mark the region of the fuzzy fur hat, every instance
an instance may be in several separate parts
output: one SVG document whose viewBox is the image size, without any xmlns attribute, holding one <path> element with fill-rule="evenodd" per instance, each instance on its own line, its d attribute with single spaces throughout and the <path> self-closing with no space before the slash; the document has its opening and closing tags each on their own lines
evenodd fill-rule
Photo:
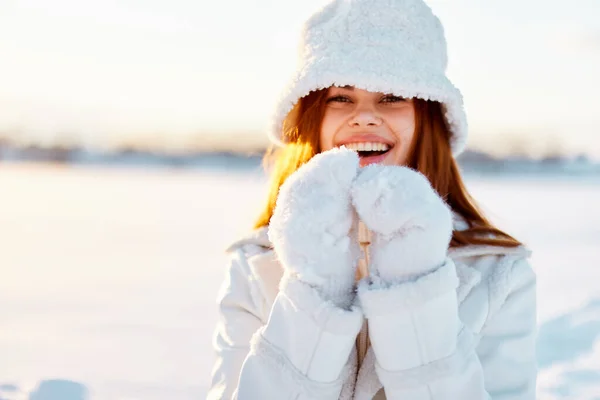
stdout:
<svg viewBox="0 0 600 400">
<path fill-rule="evenodd" d="M 299 66 L 291 81 L 285 89 L 276 107 L 269 134 L 272 141 L 278 144 L 284 143 L 282 122 L 299 99 L 314 90 L 336 86 L 351 85 L 368 91 L 390 93 L 407 98 L 414 97 L 442 102 L 447 123 L 452 133 L 451 144 L 453 154 L 457 156 L 465 148 L 467 136 L 467 124 L 461 92 L 446 78 L 447 56 L 446 42 L 442 24 L 423 0 L 332 0 L 307 20 L 303 28 L 299 57 Z"/>
</svg>

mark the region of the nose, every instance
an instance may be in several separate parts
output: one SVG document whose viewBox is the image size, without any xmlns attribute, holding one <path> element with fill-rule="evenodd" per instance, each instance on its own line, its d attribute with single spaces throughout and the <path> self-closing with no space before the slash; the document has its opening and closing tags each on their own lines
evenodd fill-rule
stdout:
<svg viewBox="0 0 600 400">
<path fill-rule="evenodd" d="M 351 127 L 355 127 L 370 126 L 374 127 L 382 125 L 382 119 L 373 112 L 373 110 L 367 109 L 361 109 L 356 111 L 356 112 L 349 120 L 349 124 Z"/>
</svg>

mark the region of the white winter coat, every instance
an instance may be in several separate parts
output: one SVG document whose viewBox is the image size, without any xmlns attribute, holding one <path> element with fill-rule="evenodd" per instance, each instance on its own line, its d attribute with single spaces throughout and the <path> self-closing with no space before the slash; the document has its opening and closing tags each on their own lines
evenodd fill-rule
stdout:
<svg viewBox="0 0 600 400">
<path fill-rule="evenodd" d="M 360 306 L 348 312 L 323 302 L 313 289 L 298 281 L 282 280 L 283 270 L 276 258 L 264 228 L 230 247 L 230 261 L 219 297 L 220 319 L 215 331 L 214 344 L 217 354 L 208 399 L 272 399 L 325 400 L 348 399 L 437 400 L 444 399 L 499 400 L 534 399 L 536 383 L 535 339 L 536 323 L 535 274 L 526 259 L 529 255 L 528 249 L 475 246 L 449 250 L 447 262 L 435 272 L 418 280 L 383 289 L 364 291 L 359 297 Z M 386 371 L 379 367 L 371 347 L 359 369 L 355 349 L 347 360 L 336 358 L 356 342 L 355 325 L 363 320 L 363 311 L 370 324 L 384 324 L 388 335 L 377 343 L 391 355 L 404 359 L 406 365 L 417 366 L 397 371 Z M 329 383 L 309 377 L 340 376 Z"/>
</svg>

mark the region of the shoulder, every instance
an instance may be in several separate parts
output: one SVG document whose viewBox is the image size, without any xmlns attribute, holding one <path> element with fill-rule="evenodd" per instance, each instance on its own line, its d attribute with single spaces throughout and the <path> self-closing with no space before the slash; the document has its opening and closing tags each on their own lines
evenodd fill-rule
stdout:
<svg viewBox="0 0 600 400">
<path fill-rule="evenodd" d="M 244 276 L 247 281 L 252 281 L 256 279 L 256 272 L 254 267 L 255 261 L 267 258 L 272 258 L 273 253 L 273 249 L 267 234 L 268 229 L 264 227 L 252 231 L 241 237 L 229 245 L 225 250 L 228 260 L 228 267 L 229 273 L 235 271 Z"/>
<path fill-rule="evenodd" d="M 531 255 L 531 251 L 524 246 L 512 247 L 512 248 L 496 246 L 467 246 L 463 247 L 450 249 L 448 253 L 449 257 L 459 263 L 463 263 L 469 267 L 478 270 L 482 275 L 492 279 L 511 276 L 516 272 L 526 269 L 530 269 L 528 260 Z"/>
<path fill-rule="evenodd" d="M 278 292 L 279 284 L 283 274 L 283 270 L 278 260 L 271 244 L 268 238 L 268 228 L 264 227 L 251 232 L 232 243 L 227 249 L 230 262 L 229 266 L 230 272 L 238 276 L 238 288 L 242 287 L 251 293 L 252 297 L 259 308 L 267 315 L 270 309 L 270 305 L 274 300 Z"/>
<path fill-rule="evenodd" d="M 502 307 L 510 295 L 527 287 L 535 286 L 536 274 L 529 261 L 531 251 L 523 246 L 512 248 L 506 248 L 494 246 L 468 246 L 468 247 L 450 250 L 449 255 L 460 268 L 469 270 L 473 274 L 478 275 L 478 283 L 487 289 L 489 302 L 489 314 L 492 315 Z"/>
<path fill-rule="evenodd" d="M 268 253 L 272 253 L 272 246 L 268 238 L 267 228 L 263 227 L 250 232 L 236 240 L 227 247 L 225 251 L 227 254 L 229 262 L 228 264 L 230 268 L 242 269 L 246 276 L 250 277 L 252 274 L 252 269 L 250 268 L 251 260 L 255 258 L 259 258 Z"/>
<path fill-rule="evenodd" d="M 260 254 L 271 251 L 273 247 L 268 238 L 268 227 L 263 227 L 254 230 L 243 236 L 232 243 L 224 250 L 229 254 L 233 255 L 234 254 L 240 255 L 247 258 Z"/>
<path fill-rule="evenodd" d="M 248 234 L 231 244 L 226 250 L 227 260 L 224 279 L 217 296 L 217 301 L 223 312 L 230 309 L 248 311 L 263 321 L 267 318 L 268 314 L 264 306 L 265 300 L 263 284 L 257 274 L 257 260 L 264 259 L 271 251 L 265 240 L 267 234 L 257 230 Z"/>
</svg>

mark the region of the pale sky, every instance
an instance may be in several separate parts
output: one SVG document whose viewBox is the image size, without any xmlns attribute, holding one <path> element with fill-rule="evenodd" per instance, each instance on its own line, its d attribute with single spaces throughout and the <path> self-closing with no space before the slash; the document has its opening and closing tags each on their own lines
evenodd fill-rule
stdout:
<svg viewBox="0 0 600 400">
<path fill-rule="evenodd" d="M 324 0 L 52 0 L 0 0 L 0 132 L 17 132 L 20 141 L 50 142 L 72 136 L 86 145 L 109 146 L 133 140 L 178 149 L 200 139 L 207 146 L 263 144 L 274 101 L 295 67 L 300 25 Z M 506 136 L 542 153 L 560 142 L 567 152 L 583 151 L 600 158 L 600 100 L 600 0 L 428 0 L 445 27 L 450 59 L 448 75 L 463 92 L 470 126 L 470 145 L 501 150 Z"/>
</svg>

